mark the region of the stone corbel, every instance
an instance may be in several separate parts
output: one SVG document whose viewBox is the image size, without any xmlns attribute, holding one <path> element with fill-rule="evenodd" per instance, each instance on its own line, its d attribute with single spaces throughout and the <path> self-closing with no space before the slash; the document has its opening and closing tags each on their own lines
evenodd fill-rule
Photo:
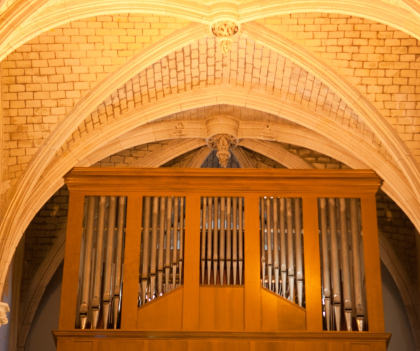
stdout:
<svg viewBox="0 0 420 351">
<path fill-rule="evenodd" d="M 3 302 L 0 302 L 0 326 L 8 324 L 8 322 L 7 313 L 10 312 L 10 309 L 8 304 Z"/>
</svg>

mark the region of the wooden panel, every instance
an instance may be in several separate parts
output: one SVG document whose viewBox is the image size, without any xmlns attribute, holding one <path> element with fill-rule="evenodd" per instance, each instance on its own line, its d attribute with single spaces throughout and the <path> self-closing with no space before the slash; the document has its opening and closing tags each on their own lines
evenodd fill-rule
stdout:
<svg viewBox="0 0 420 351">
<path fill-rule="evenodd" d="M 81 244 L 83 227 L 84 194 L 77 192 L 70 192 L 68 216 L 66 236 L 65 254 L 63 272 L 63 279 L 61 291 L 60 317 L 59 322 L 59 329 L 69 329 L 75 327 L 76 315 L 76 309 L 78 289 Z"/>
<path fill-rule="evenodd" d="M 90 331 L 56 331 L 55 335 L 58 339 L 58 351 L 72 351 L 75 347 L 80 350 L 76 339 L 82 337 L 88 342 L 95 342 L 94 351 L 108 351 L 115 350 L 124 351 L 145 350 L 220 351 L 244 350 L 289 351 L 323 351 L 327 350 L 342 351 L 385 351 L 390 334 L 384 333 L 372 333 L 368 332 L 358 333 L 334 332 L 292 332 L 272 333 L 264 332 L 260 333 L 210 332 L 164 332 L 106 331 L 102 332 Z M 92 350 L 83 348 L 82 351 L 88 351 Z"/>
<path fill-rule="evenodd" d="M 295 330 L 305 330 L 305 310 L 297 305 L 279 296 L 274 293 L 263 288 L 261 288 L 261 326 L 263 331 Z"/>
<path fill-rule="evenodd" d="M 372 196 L 361 198 L 362 231 L 363 235 L 364 264 L 365 268 L 366 292 L 367 305 L 368 325 L 369 331 L 380 332 L 384 331 L 384 322 L 383 309 L 382 290 L 380 264 L 380 259 L 377 224 L 376 200 L 373 194 Z"/>
<path fill-rule="evenodd" d="M 172 194 L 199 194 L 205 196 L 241 196 L 245 193 L 260 193 L 269 192 L 273 195 L 284 194 L 291 196 L 298 196 L 304 193 L 325 196 L 348 196 L 352 194 L 370 193 L 375 192 L 380 184 L 380 180 L 373 171 L 365 170 L 297 170 L 275 169 L 190 169 L 160 168 L 156 169 L 122 168 L 74 168 L 65 178 L 69 189 L 76 189 L 83 190 L 87 193 L 107 192 L 115 194 L 121 194 L 121 184 L 124 184 L 124 190 L 141 192 L 145 194 L 165 195 Z"/>
<path fill-rule="evenodd" d="M 137 329 L 144 330 L 182 330 L 183 298 L 183 288 L 177 288 L 177 289 L 165 294 L 157 299 L 145 304 L 137 310 Z"/>
<path fill-rule="evenodd" d="M 244 328 L 244 288 L 240 287 L 201 287 L 199 292 L 200 300 L 199 310 L 200 312 L 200 330 L 205 330 L 214 331 L 218 330 L 233 331 L 242 331 Z"/>
<path fill-rule="evenodd" d="M 66 339 L 62 340 L 59 340 L 57 344 L 57 350 L 64 351 L 73 351 L 77 348 L 77 351 L 92 351 L 94 346 L 94 342 L 92 341 L 82 341 L 71 339 L 64 340 Z"/>
<path fill-rule="evenodd" d="M 308 331 L 321 331 L 323 327 L 322 322 L 321 285 L 320 251 L 319 243 L 318 226 L 318 205 L 316 197 L 305 197 L 302 202 L 303 216 L 304 242 L 304 260 L 305 282 L 306 312 L 306 326 Z"/>
<path fill-rule="evenodd" d="M 200 243 L 200 196 L 188 196 L 185 203 L 186 209 L 185 237 L 184 244 L 184 301 L 186 302 L 183 307 L 183 329 L 190 330 L 197 330 L 199 327 L 199 287 Z"/>
<path fill-rule="evenodd" d="M 140 194 L 129 194 L 127 201 L 127 211 L 126 230 L 123 271 L 123 292 L 121 318 L 121 329 L 134 329 L 136 326 L 137 311 L 139 288 L 139 276 L 140 254 L 142 210 L 142 199 Z"/>
</svg>

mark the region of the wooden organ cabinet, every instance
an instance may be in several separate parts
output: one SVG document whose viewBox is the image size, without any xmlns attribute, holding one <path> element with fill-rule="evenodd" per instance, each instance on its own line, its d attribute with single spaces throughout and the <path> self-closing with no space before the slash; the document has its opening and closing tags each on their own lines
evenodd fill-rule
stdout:
<svg viewBox="0 0 420 351">
<path fill-rule="evenodd" d="M 356 170 L 312 170 L 198 169 L 112 169 L 76 168 L 65 177 L 70 196 L 59 328 L 55 333 L 58 351 L 147 350 L 385 350 L 389 335 L 384 332 L 384 327 L 375 197 L 380 181 L 373 172 Z"/>
</svg>

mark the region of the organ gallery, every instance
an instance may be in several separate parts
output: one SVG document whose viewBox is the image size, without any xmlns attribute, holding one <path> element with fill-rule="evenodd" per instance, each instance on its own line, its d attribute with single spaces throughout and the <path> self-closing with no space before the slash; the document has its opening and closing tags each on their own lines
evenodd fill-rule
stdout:
<svg viewBox="0 0 420 351">
<path fill-rule="evenodd" d="M 55 332 L 58 350 L 105 350 L 115 347 L 126 349 L 225 350 L 235 347 L 242 349 L 300 350 L 315 347 L 338 350 L 385 350 L 389 334 L 384 333 L 383 311 L 381 294 L 375 194 L 380 184 L 379 178 L 371 171 L 327 170 L 154 169 L 76 168 L 65 177 L 70 196 L 59 329 Z"/>
</svg>

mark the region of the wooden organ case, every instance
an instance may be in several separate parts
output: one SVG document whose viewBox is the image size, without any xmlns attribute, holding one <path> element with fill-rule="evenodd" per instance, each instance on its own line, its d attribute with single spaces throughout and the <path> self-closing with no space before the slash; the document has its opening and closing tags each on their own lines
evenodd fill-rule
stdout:
<svg viewBox="0 0 420 351">
<path fill-rule="evenodd" d="M 152 350 L 385 350 L 389 335 L 384 332 L 384 327 L 375 197 L 380 181 L 373 172 L 361 170 L 335 170 L 177 169 L 135 169 L 75 168 L 65 178 L 70 194 L 59 328 L 55 333 L 58 351 Z"/>
</svg>

